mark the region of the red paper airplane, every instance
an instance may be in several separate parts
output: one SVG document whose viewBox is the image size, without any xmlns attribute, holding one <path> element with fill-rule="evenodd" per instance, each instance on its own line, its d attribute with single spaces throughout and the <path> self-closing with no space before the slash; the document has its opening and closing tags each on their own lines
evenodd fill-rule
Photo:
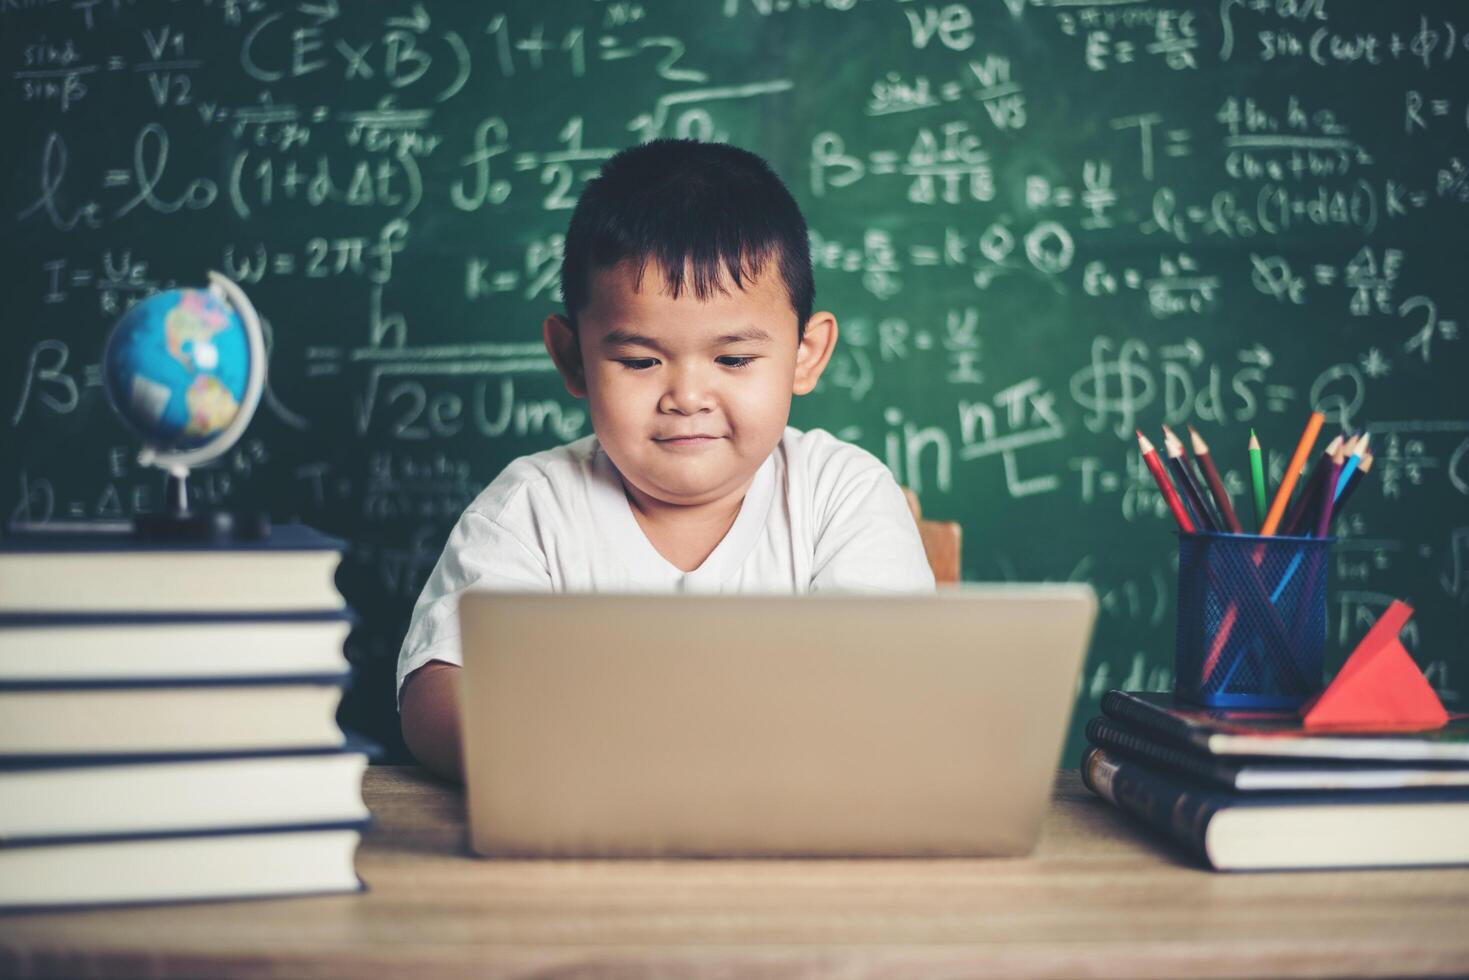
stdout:
<svg viewBox="0 0 1469 980">
<path fill-rule="evenodd" d="M 1301 708 L 1305 728 L 1333 728 L 1419 730 L 1439 728 L 1448 723 L 1448 713 L 1416 664 L 1399 640 L 1399 633 L 1414 611 L 1410 606 L 1396 599 L 1357 646 L 1331 684 Z"/>
</svg>

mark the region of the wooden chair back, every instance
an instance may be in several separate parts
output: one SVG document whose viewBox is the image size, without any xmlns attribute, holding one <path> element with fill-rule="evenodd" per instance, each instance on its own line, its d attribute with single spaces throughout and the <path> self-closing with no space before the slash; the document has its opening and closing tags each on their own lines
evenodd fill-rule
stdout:
<svg viewBox="0 0 1469 980">
<path fill-rule="evenodd" d="M 958 522 L 929 520 L 922 517 L 916 492 L 904 486 L 903 491 L 918 528 L 923 545 L 936 582 L 940 584 L 954 584 L 960 580 L 961 566 L 961 526 Z"/>
</svg>

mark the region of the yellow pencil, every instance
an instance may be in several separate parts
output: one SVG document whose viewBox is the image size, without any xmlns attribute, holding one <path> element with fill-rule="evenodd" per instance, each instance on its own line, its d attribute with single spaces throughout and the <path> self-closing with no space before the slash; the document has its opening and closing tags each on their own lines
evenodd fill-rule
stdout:
<svg viewBox="0 0 1469 980">
<path fill-rule="evenodd" d="M 1324 414 L 1313 411 L 1301 436 L 1259 533 L 1263 536 L 1274 535 L 1283 515 L 1297 481 L 1325 421 Z"/>
</svg>

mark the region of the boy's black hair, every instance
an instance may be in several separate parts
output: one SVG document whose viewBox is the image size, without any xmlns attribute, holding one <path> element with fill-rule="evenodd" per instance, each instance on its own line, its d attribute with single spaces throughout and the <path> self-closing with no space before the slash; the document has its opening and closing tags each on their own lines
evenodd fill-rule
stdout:
<svg viewBox="0 0 1469 980">
<path fill-rule="evenodd" d="M 725 290 L 726 275 L 739 289 L 770 266 L 772 259 L 785 283 L 801 336 L 814 304 L 814 285 L 806 223 L 792 195 L 766 162 L 751 152 L 724 144 L 662 139 L 623 150 L 610 158 L 580 196 L 567 231 L 562 269 L 562 288 L 567 316 L 574 329 L 577 312 L 587 304 L 591 271 L 631 259 L 637 261 L 639 286 L 649 259 L 656 263 L 676 299 L 686 287 L 701 301 Z"/>
</svg>

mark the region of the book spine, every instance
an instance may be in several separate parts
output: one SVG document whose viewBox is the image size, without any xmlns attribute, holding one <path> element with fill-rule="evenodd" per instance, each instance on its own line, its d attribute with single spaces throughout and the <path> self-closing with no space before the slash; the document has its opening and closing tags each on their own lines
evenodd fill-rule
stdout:
<svg viewBox="0 0 1469 980">
<path fill-rule="evenodd" d="M 1237 789 L 1238 769 L 1217 763 L 1190 751 L 1159 743 L 1100 717 L 1089 720 L 1085 736 L 1094 744 L 1146 762 L 1152 763 L 1185 776 L 1204 780 L 1227 789 Z"/>
<path fill-rule="evenodd" d="M 1132 724 L 1172 741 L 1195 745 L 1207 749 L 1206 744 L 1200 742 L 1197 732 L 1186 722 L 1169 714 L 1168 712 L 1131 697 L 1125 691 L 1111 690 L 1103 696 L 1100 706 L 1103 713 L 1119 721 Z"/>
<path fill-rule="evenodd" d="M 1141 764 L 1120 758 L 1100 748 L 1091 747 L 1084 754 L 1081 772 L 1084 784 L 1095 793 L 1119 809 L 1141 820 L 1154 829 L 1170 837 L 1212 868 L 1218 868 L 1205 848 L 1205 836 L 1209 822 L 1220 808 L 1218 800 L 1211 794 L 1194 790 L 1152 772 Z"/>
</svg>

